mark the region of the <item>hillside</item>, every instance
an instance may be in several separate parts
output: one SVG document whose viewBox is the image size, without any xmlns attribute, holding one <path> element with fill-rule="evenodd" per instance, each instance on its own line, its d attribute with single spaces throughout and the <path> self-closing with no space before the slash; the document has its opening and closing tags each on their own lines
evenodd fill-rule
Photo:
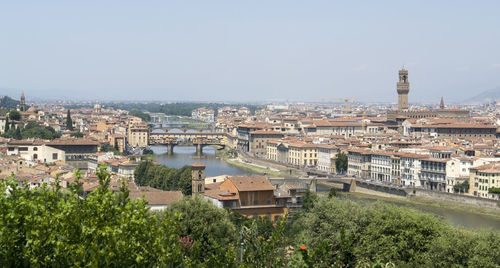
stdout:
<svg viewBox="0 0 500 268">
<path fill-rule="evenodd" d="M 496 99 L 500 99 L 500 87 L 497 87 L 492 89 L 484 91 L 472 97 L 465 100 L 463 101 L 466 103 L 482 103 L 491 101 Z"/>
<path fill-rule="evenodd" d="M 9 109 L 14 109 L 18 106 L 20 102 L 11 98 L 7 96 L 0 96 L 0 108 Z"/>
</svg>

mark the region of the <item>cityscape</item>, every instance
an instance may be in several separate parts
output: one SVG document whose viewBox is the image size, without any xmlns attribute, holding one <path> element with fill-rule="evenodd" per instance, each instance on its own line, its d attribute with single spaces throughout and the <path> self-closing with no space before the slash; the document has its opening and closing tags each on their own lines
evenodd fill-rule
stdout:
<svg viewBox="0 0 500 268">
<path fill-rule="evenodd" d="M 284 74 L 275 65 L 281 54 L 276 52 L 276 62 L 262 63 L 262 68 L 277 72 L 259 80 L 257 70 L 241 81 L 247 87 L 256 86 L 255 91 L 245 89 L 217 90 L 219 74 L 227 87 L 240 78 L 243 66 L 220 72 L 220 62 L 214 61 L 213 79 L 206 79 L 203 89 L 191 90 L 205 74 L 192 66 L 193 77 L 185 78 L 183 74 L 166 75 L 174 86 L 167 90 L 144 79 L 144 90 L 127 88 L 139 77 L 116 65 L 123 88 L 100 89 L 92 82 L 87 94 L 76 86 L 62 93 L 34 76 L 40 87 L 6 76 L 5 88 L 0 81 L 0 266 L 191 267 L 500 267 L 500 94 L 497 63 L 481 69 L 490 84 L 470 78 L 491 91 L 467 90 L 449 80 L 450 89 L 436 90 L 430 87 L 436 76 L 410 57 L 395 54 L 400 66 L 382 64 L 373 83 L 387 88 L 377 93 L 375 88 L 359 90 L 371 82 L 369 78 L 358 78 L 364 82 L 349 81 L 350 75 L 322 84 L 322 79 L 313 85 L 324 89 L 328 83 L 353 87 L 349 90 L 296 89 L 311 76 L 315 80 L 321 71 Z M 271 28 L 280 24 L 263 15 L 255 21 L 237 5 L 226 3 L 219 7 L 238 10 L 240 16 L 249 16 L 246 28 L 265 20 Z M 453 80 L 463 84 L 467 71 L 456 63 Z M 234 52 L 232 47 L 228 51 L 212 49 L 222 63 Z M 122 12 L 142 11 L 145 6 L 127 3 Z M 367 66 L 345 71 L 353 76 L 367 72 Z M 188 28 L 200 35 L 201 22 L 195 20 Z M 240 24 L 240 19 L 225 13 L 222 20 Z M 148 8 L 160 24 L 170 25 L 167 20 Z M 174 10 L 192 10 L 183 4 L 169 5 Z M 313 17 L 303 15 L 304 25 L 317 22 Z M 295 22 L 295 18 L 280 14 L 276 19 Z M 249 53 L 255 57 L 274 57 L 270 54 Z M 297 7 L 291 4 L 289 12 L 296 15 Z M 477 34 L 499 33 L 496 28 Z M 11 3 L 6 8 L 16 10 L 21 7 Z M 244 43 L 245 38 L 235 34 L 234 39 Z M 112 20 L 98 15 L 97 20 L 107 22 Z M 417 21 L 424 21 L 419 15 L 409 15 Z M 137 47 L 147 52 L 147 45 L 142 43 Z M 178 38 L 190 35 L 175 31 Z M 117 21 L 128 21 L 115 14 Z M 458 14 L 468 9 L 461 5 Z M 200 57 L 199 66 L 207 63 Z M 177 48 L 180 56 L 187 52 Z M 54 88 L 62 86 L 53 80 Z M 386 56 L 381 48 L 380 59 Z"/>
</svg>

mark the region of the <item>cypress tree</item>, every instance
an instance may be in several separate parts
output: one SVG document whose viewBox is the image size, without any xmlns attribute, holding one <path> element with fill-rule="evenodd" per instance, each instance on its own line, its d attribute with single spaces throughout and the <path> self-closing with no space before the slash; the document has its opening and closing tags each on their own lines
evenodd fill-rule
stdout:
<svg viewBox="0 0 500 268">
<path fill-rule="evenodd" d="M 73 125 L 70 113 L 70 112 L 69 108 L 67 112 L 66 125 L 66 129 L 67 129 L 71 131 L 73 130 Z"/>
<path fill-rule="evenodd" d="M 9 129 L 9 121 L 8 116 L 6 116 L 5 127 L 4 133 L 5 131 L 6 133 Z"/>
</svg>

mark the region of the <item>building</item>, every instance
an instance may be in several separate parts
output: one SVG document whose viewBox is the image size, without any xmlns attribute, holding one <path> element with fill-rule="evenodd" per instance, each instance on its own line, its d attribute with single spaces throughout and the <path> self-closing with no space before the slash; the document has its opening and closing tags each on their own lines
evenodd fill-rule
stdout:
<svg viewBox="0 0 500 268">
<path fill-rule="evenodd" d="M 470 168 L 470 188 L 469 192 L 474 196 L 478 197 L 491 199 L 500 200 L 500 162 L 494 162 L 487 164 Z"/>
<path fill-rule="evenodd" d="M 129 124 L 127 141 L 128 139 L 129 146 L 137 148 L 144 148 L 148 146 L 149 138 L 149 130 L 147 124 L 142 122 L 138 123 L 131 123 Z"/>
<path fill-rule="evenodd" d="M 364 178 L 366 179 L 371 177 L 371 152 L 366 149 L 362 149 L 354 148 L 348 150 L 348 164 L 347 173 L 348 175 L 360 178 Z"/>
<path fill-rule="evenodd" d="M 268 141 L 279 139 L 283 138 L 284 135 L 282 133 L 274 131 L 258 130 L 254 130 L 256 131 L 250 131 L 249 134 L 249 153 L 250 153 L 256 156 L 262 157 L 266 157 L 267 151 L 267 145 Z"/>
<path fill-rule="evenodd" d="M 166 191 L 160 190 L 150 187 L 140 187 L 137 189 L 131 190 L 129 193 L 129 197 L 131 200 L 142 199 L 147 202 L 147 206 L 151 211 L 159 210 L 163 210 L 167 208 L 170 204 L 183 198 L 183 195 L 181 191 Z"/>
<path fill-rule="evenodd" d="M 316 168 L 321 171 L 322 171 L 330 173 L 336 173 L 336 169 L 335 160 L 338 153 L 338 149 L 335 145 L 325 144 L 319 144 L 317 145 L 318 153 L 318 159 Z"/>
<path fill-rule="evenodd" d="M 194 119 L 206 122 L 213 123 L 215 120 L 215 114 L 214 110 L 203 107 L 202 107 L 192 111 L 192 113 L 191 117 Z"/>
<path fill-rule="evenodd" d="M 389 183 L 393 182 L 392 177 L 392 161 L 391 156 L 392 158 L 392 153 L 387 152 L 383 151 L 376 151 L 371 153 L 371 170 L 370 168 L 371 175 L 371 179 L 375 180 Z"/>
<path fill-rule="evenodd" d="M 205 170 L 206 166 L 204 164 L 200 163 L 196 163 L 192 165 L 192 194 L 203 194 L 205 191 Z"/>
<path fill-rule="evenodd" d="M 71 166 L 77 169 L 84 170 L 88 170 L 88 165 L 89 157 L 97 152 L 99 143 L 95 141 L 89 139 L 79 138 L 60 138 L 49 142 L 45 145 L 64 151 L 65 155 L 65 162 Z"/>
<path fill-rule="evenodd" d="M 24 92 L 22 92 L 20 100 L 19 109 L 19 111 L 24 112 L 26 111 L 26 107 L 25 98 Z"/>
<path fill-rule="evenodd" d="M 275 222 L 280 220 L 285 214 L 287 210 L 286 204 L 290 196 L 288 195 L 279 195 L 275 194 L 275 189 L 271 183 L 264 177 L 258 176 L 238 176 L 227 178 L 223 183 L 212 183 L 206 185 L 204 194 L 207 199 L 211 201 L 217 206 L 231 209 L 237 211 L 245 216 L 254 218 L 263 217 L 267 217 Z"/>
<path fill-rule="evenodd" d="M 47 145 L 48 143 L 41 140 L 10 140 L 7 145 L 7 155 L 17 155 L 23 158 L 23 159 L 35 162 L 48 163 L 46 164 L 58 162 L 64 165 L 65 161 L 65 151 L 55 147 Z"/>
<path fill-rule="evenodd" d="M 447 118 L 452 118 L 457 119 L 461 121 L 465 121 L 469 120 L 470 116 L 470 111 L 453 108 L 449 109 L 445 108 L 443 99 L 441 99 L 440 108 L 431 110 L 409 110 L 408 99 L 408 94 L 410 90 L 409 78 L 408 74 L 408 70 L 403 67 L 399 72 L 399 81 L 397 82 L 398 104 L 398 110 L 387 111 L 387 122 L 402 122 L 406 119 L 411 118 L 426 118 L 430 117 Z"/>
<path fill-rule="evenodd" d="M 398 102 L 398 111 L 408 110 L 408 95 L 410 88 L 408 77 L 408 70 L 407 70 L 403 67 L 399 72 L 399 80 L 397 84 Z"/>
</svg>

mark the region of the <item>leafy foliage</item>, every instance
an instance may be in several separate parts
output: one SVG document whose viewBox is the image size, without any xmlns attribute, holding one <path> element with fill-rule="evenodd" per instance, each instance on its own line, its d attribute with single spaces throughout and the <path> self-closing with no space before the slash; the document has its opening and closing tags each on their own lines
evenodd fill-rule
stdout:
<svg viewBox="0 0 500 268">
<path fill-rule="evenodd" d="M 75 132 L 70 134 L 71 137 L 82 138 L 84 136 L 83 133 L 79 132 Z"/>
<path fill-rule="evenodd" d="M 156 113 L 163 113 L 169 115 L 187 116 L 191 116 L 192 111 L 199 108 L 204 107 L 212 109 L 217 113 L 217 109 L 221 107 L 228 106 L 242 107 L 244 106 L 250 109 L 251 113 L 254 113 L 258 106 L 254 105 L 246 104 L 236 104 L 210 103 L 169 103 L 165 104 L 153 103 L 115 103 L 108 106 L 113 107 L 119 109 L 133 111 L 131 110 L 146 111 Z"/>
<path fill-rule="evenodd" d="M 21 120 L 21 115 L 19 111 L 15 110 L 11 110 L 10 112 L 9 110 L 9 119 L 13 121 L 17 121 Z"/>
<path fill-rule="evenodd" d="M 1 136 L 8 138 L 21 139 L 35 138 L 51 140 L 60 137 L 60 133 L 56 132 L 51 126 L 46 127 L 40 126 L 38 123 L 30 122 L 22 129 L 11 127 Z"/>
<path fill-rule="evenodd" d="M 461 183 L 453 185 L 454 192 L 459 193 L 468 193 L 469 189 L 469 181 L 467 180 Z"/>
<path fill-rule="evenodd" d="M 198 196 L 187 197 L 180 201 L 174 203 L 168 208 L 167 213 L 174 215 L 178 215 L 179 233 L 181 237 L 189 237 L 203 250 L 199 252 L 200 261 L 204 262 L 212 256 L 222 252 L 226 252 L 228 247 L 232 247 L 236 241 L 236 230 L 234 225 L 229 219 L 227 211 L 217 208 L 210 202 Z"/>
<path fill-rule="evenodd" d="M 431 215 L 416 211 L 412 209 L 379 203 L 371 204 L 361 204 L 346 200 L 341 200 L 334 198 L 320 200 L 310 211 L 299 214 L 299 218 L 295 219 L 290 229 L 295 233 L 295 245 L 307 245 L 307 252 L 302 252 L 300 258 L 292 258 L 296 263 L 306 265 L 312 259 L 313 267 L 345 267 L 365 266 L 383 267 L 391 266 L 401 267 L 459 267 L 463 266 L 480 267 L 494 267 L 500 263 L 500 234 L 496 232 L 487 232 L 477 233 L 454 228 Z"/>
<path fill-rule="evenodd" d="M 337 156 L 335 160 L 335 164 L 337 172 L 342 174 L 346 172 L 347 170 L 348 164 L 348 160 L 347 155 L 343 152 L 341 152 L 337 154 Z"/>
<path fill-rule="evenodd" d="M 98 174 L 101 184 L 100 188 L 90 194 L 84 199 L 80 198 L 79 179 L 73 184 L 70 191 L 62 191 L 56 184 L 51 187 L 46 186 L 30 191 L 27 186 L 19 186 L 12 180 L 0 181 L 0 267 L 37 266 L 96 266 L 118 267 L 139 266 L 156 266 L 167 263 L 177 266 L 188 261 L 181 251 L 177 233 L 177 220 L 172 217 L 163 217 L 160 222 L 155 214 L 150 214 L 143 200 L 130 201 L 127 191 L 122 191 L 116 194 L 109 190 L 109 175 L 102 168 Z"/>
<path fill-rule="evenodd" d="M 69 108 L 67 111 L 66 122 L 66 129 L 71 131 L 75 128 L 73 128 L 73 124 L 70 113 L 70 112 Z"/>
<path fill-rule="evenodd" d="M 156 165 L 149 160 L 144 160 L 135 168 L 134 175 L 136 184 L 140 186 L 149 186 L 163 190 L 180 190 L 185 195 L 191 195 L 192 191 L 192 187 L 191 182 L 192 178 L 191 171 L 191 167 L 185 166 L 179 169 L 169 167 L 161 165 Z"/>
<path fill-rule="evenodd" d="M 152 119 L 151 118 L 149 114 L 147 114 L 135 109 L 134 109 L 129 112 L 129 115 L 135 116 L 141 118 L 143 121 L 148 122 Z"/>
</svg>

